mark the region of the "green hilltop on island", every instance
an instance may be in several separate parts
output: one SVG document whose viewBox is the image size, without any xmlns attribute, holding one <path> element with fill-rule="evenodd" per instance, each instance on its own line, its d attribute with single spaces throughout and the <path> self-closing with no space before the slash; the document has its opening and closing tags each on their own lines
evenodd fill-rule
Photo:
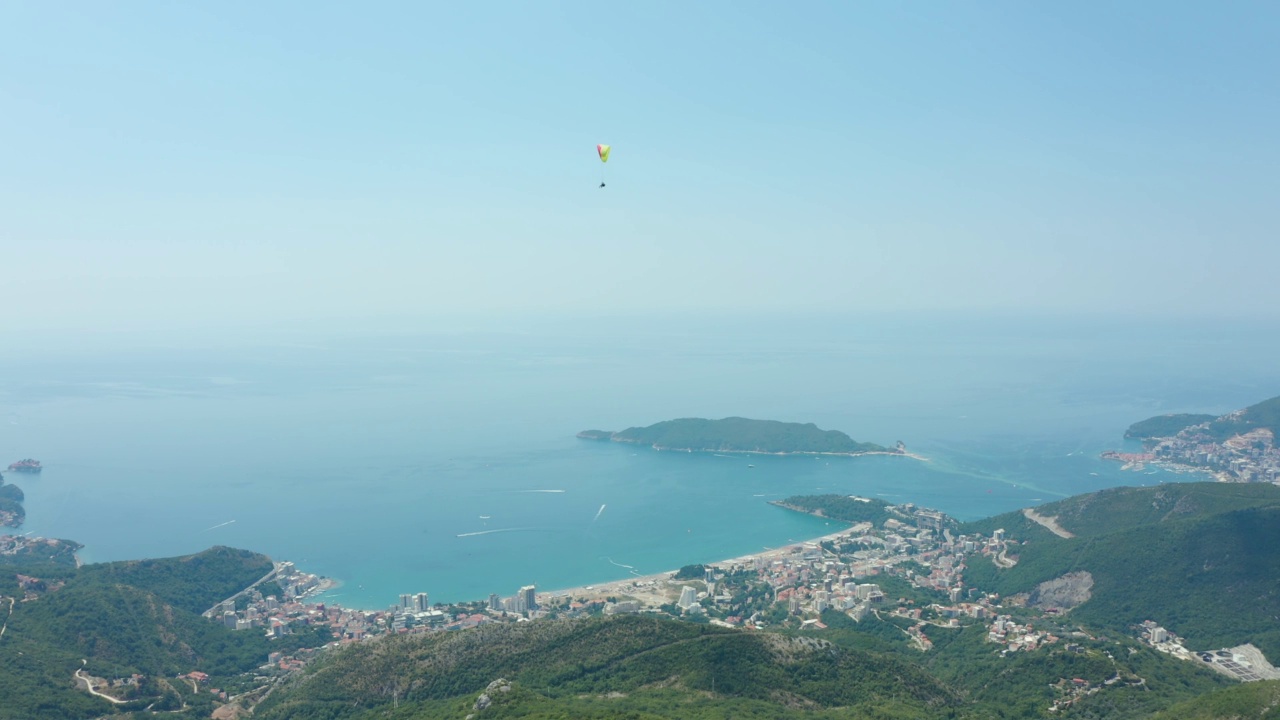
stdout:
<svg viewBox="0 0 1280 720">
<path fill-rule="evenodd" d="M 586 430 L 576 436 L 583 439 L 648 445 L 658 450 L 694 452 L 737 452 L 741 453 L 859 455 L 872 453 L 907 454 L 901 441 L 894 450 L 874 443 L 856 441 L 841 431 L 820 429 L 813 423 L 797 423 L 730 417 L 717 420 L 689 418 L 664 421 L 645 427 L 634 427 L 618 432 Z"/>
</svg>

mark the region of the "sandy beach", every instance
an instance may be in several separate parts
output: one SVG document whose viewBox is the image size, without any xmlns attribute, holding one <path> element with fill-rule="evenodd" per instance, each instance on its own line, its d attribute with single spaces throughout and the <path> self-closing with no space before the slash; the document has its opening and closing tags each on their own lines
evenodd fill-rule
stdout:
<svg viewBox="0 0 1280 720">
<path fill-rule="evenodd" d="M 594 599 L 603 597 L 634 598 L 653 605 L 669 602 L 678 595 L 679 584 L 670 580 L 679 569 L 590 585 L 537 593 L 539 597 L 548 599 L 561 597 Z M 790 543 L 776 548 L 763 549 L 759 552 L 714 562 L 702 563 L 706 566 L 726 568 L 735 564 L 746 564 L 757 558 L 772 559 L 791 554 L 807 543 L 819 543 L 848 534 L 853 526 L 849 524 L 834 532 L 810 539 Z"/>
</svg>

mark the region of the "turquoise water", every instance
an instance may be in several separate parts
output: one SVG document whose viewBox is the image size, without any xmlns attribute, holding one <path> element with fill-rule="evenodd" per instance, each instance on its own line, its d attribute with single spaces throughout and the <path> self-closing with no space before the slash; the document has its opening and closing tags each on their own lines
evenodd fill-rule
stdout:
<svg viewBox="0 0 1280 720">
<path fill-rule="evenodd" d="M 1280 333 L 1247 326 L 1167 327 L 1105 323 L 820 320 L 810 322 L 614 323 L 545 324 L 486 334 L 339 334 L 205 343 L 205 347 L 104 347 L 92 353 L 30 352 L 0 361 L 0 458 L 37 457 L 48 467 L 40 477 L 5 476 L 27 490 L 28 532 L 80 540 L 86 561 L 174 555 L 223 544 L 255 549 L 344 581 L 332 598 L 355 607 L 384 607 L 402 592 L 427 591 L 438 601 L 478 599 L 532 582 L 546 589 L 595 583 L 739 555 L 831 531 L 825 521 L 777 509 L 765 501 L 799 493 L 858 493 L 935 507 L 967 520 L 1105 487 L 1179 480 L 1187 476 L 1123 472 L 1096 456 L 1118 446 L 1126 425 L 1156 413 L 1188 410 L 1225 411 L 1280 393 L 1280 369 L 1250 359 L 1274 354 Z M 885 445 L 900 439 L 929 462 L 898 458 L 716 457 L 575 440 L 574 433 L 585 428 L 619 429 L 675 417 L 728 415 L 810 421 Z"/>
</svg>

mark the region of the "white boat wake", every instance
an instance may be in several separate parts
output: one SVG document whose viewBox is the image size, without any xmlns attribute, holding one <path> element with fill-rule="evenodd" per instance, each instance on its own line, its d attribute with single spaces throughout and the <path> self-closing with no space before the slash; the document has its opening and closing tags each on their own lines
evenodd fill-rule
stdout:
<svg viewBox="0 0 1280 720">
<path fill-rule="evenodd" d="M 523 531 L 533 530 L 537 528 L 527 527 L 516 528 L 496 529 L 462 533 L 456 535 L 458 538 L 484 535 L 496 533 Z"/>
<path fill-rule="evenodd" d="M 605 509 L 607 505 L 602 504 L 591 522 L 594 523 L 601 516 Z"/>
<path fill-rule="evenodd" d="M 233 519 L 213 526 L 208 528 L 201 532 L 206 532 L 222 527 L 229 525 L 237 521 Z"/>
</svg>

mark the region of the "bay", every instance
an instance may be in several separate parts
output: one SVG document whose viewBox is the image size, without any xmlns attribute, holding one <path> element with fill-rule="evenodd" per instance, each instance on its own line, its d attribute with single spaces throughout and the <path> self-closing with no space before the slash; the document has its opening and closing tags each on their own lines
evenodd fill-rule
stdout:
<svg viewBox="0 0 1280 720">
<path fill-rule="evenodd" d="M 343 582 L 329 597 L 351 607 L 383 608 L 403 592 L 429 592 L 434 602 L 479 599 L 533 582 L 545 589 L 591 584 L 749 553 L 830 532 L 825 521 L 775 508 L 765 501 L 794 494 L 834 492 L 912 501 L 967 520 L 1111 486 L 1188 479 L 1162 471 L 1124 472 L 1097 453 L 1121 446 L 1126 425 L 1160 412 L 1231 410 L 1280 393 L 1280 371 L 1260 359 L 1276 353 L 1280 332 L 1245 321 L 1135 322 L 1122 318 L 805 318 L 530 319 L 481 331 L 288 329 L 252 337 L 109 339 L 88 350 L 74 344 L 27 347 L 0 360 L 0 458 L 37 457 L 48 467 L 40 476 L 5 475 L 27 492 L 25 532 L 80 540 L 87 562 L 175 555 L 219 544 L 255 549 Z M 677 417 L 730 415 L 810 422 L 883 445 L 902 440 L 927 462 L 895 457 L 815 458 L 674 453 L 573 438 L 579 429 L 618 429 Z"/>
</svg>

